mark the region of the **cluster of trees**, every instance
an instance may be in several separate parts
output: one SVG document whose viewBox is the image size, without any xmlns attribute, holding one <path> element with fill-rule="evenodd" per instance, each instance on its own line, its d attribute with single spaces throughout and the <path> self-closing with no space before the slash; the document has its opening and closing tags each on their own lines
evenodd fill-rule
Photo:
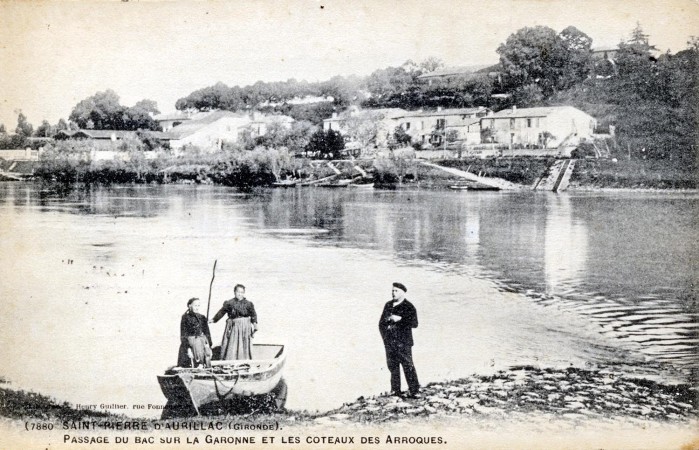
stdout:
<svg viewBox="0 0 699 450">
<path fill-rule="evenodd" d="M 614 55 L 612 77 L 598 77 L 597 65 L 604 61 L 593 58 L 591 37 L 571 25 L 559 32 L 545 26 L 525 27 L 511 34 L 496 50 L 499 56 L 499 64 L 469 74 L 434 79 L 428 84 L 419 76 L 445 67 L 439 59 L 430 58 L 418 64 L 408 61 L 400 66 L 376 70 L 367 77 L 337 76 L 321 83 L 294 80 L 229 87 L 222 83 L 195 91 L 177 101 L 177 109 L 279 112 L 291 116 L 297 121 L 290 129 L 272 124 L 265 136 L 257 136 L 250 130 L 243 138 L 243 147 L 287 148 L 291 152 L 305 151 L 321 155 L 337 154 L 344 146 L 344 139 L 335 132 L 325 132 L 318 128 L 324 119 L 353 105 L 375 108 L 398 107 L 406 109 L 445 107 L 487 106 L 495 110 L 514 105 L 525 107 L 552 105 L 572 105 L 596 117 L 605 130 L 614 125 L 618 145 L 612 150 L 630 157 L 666 159 L 685 162 L 694 161 L 699 140 L 699 88 L 696 83 L 699 70 L 699 38 L 691 38 L 686 49 L 673 54 L 668 51 L 660 56 L 639 24 L 632 32 L 629 41 L 620 43 Z M 72 110 L 69 124 L 62 120 L 54 126 L 45 120 L 35 129 L 20 112 L 14 135 L 0 125 L 0 147 L 21 147 L 30 136 L 47 137 L 70 126 L 84 128 L 132 130 L 156 130 L 157 125 L 150 115 L 158 112 L 156 102 L 143 100 L 130 107 L 122 106 L 115 91 L 107 90 L 82 100 Z M 381 117 L 349 116 L 344 126 L 350 139 L 367 148 L 376 138 Z M 327 100 L 309 104 L 296 104 L 289 101 L 307 96 L 321 97 Z M 407 134 L 397 129 L 392 135 L 396 142 L 409 144 Z"/>
<path fill-rule="evenodd" d="M 138 102 L 133 107 L 127 107 L 120 104 L 118 95 L 110 89 L 100 92 L 79 102 L 73 109 L 69 117 L 79 128 L 88 129 L 129 130 L 157 130 L 158 124 L 152 119 L 151 114 L 159 114 L 156 101 L 145 99 Z"/>
<path fill-rule="evenodd" d="M 177 100 L 175 107 L 179 110 L 196 109 L 202 111 L 218 109 L 234 111 L 269 108 L 285 112 L 295 110 L 287 102 L 295 98 L 314 97 L 326 98 L 331 107 L 342 108 L 354 101 L 359 93 L 361 81 L 358 77 L 352 76 L 348 77 L 336 76 L 327 81 L 310 83 L 306 81 L 299 81 L 292 79 L 282 82 L 271 82 L 267 83 L 259 81 L 252 85 L 243 87 L 237 86 L 230 87 L 221 82 L 214 85 L 193 92 L 187 96 Z"/>
<path fill-rule="evenodd" d="M 333 112 L 337 112 L 353 104 L 359 104 L 372 97 L 386 95 L 390 92 L 400 97 L 399 92 L 403 91 L 408 85 L 417 83 L 417 77 L 424 73 L 436 70 L 443 67 L 443 63 L 435 58 L 428 58 L 419 64 L 408 61 L 399 68 L 390 68 L 377 71 L 367 78 L 352 76 L 336 76 L 326 81 L 314 83 L 292 79 L 282 82 L 271 82 L 267 83 L 260 81 L 245 87 L 236 86 L 230 87 L 220 82 L 214 85 L 193 92 L 177 101 L 175 106 L 179 110 L 195 109 L 202 111 L 217 109 L 236 111 L 255 109 L 255 110 L 280 112 L 290 116 L 297 120 L 307 120 L 318 125 Z M 319 97 L 328 101 L 306 105 L 290 104 L 290 100 L 306 97 Z"/>
<path fill-rule="evenodd" d="M 325 131 L 309 122 L 305 121 L 292 123 L 290 128 L 278 123 L 273 123 L 268 126 L 265 135 L 257 136 L 251 128 L 244 129 L 241 134 L 237 147 L 247 150 L 278 149 L 294 154 L 303 153 L 312 157 L 325 158 L 341 158 L 345 147 L 345 139 L 340 132 L 332 130 Z"/>
<path fill-rule="evenodd" d="M 27 119 L 23 112 L 18 111 L 17 125 L 13 133 L 9 133 L 4 124 L 0 124 L 0 149 L 10 149 L 21 148 L 36 145 L 30 138 L 49 138 L 55 135 L 59 130 L 77 129 L 142 130 L 158 130 L 158 125 L 151 115 L 159 113 L 156 102 L 148 99 L 141 100 L 131 107 L 122 106 L 119 102 L 119 97 L 113 90 L 106 90 L 80 101 L 73 109 L 69 117 L 70 123 L 62 118 L 55 124 L 51 124 L 48 120 L 43 120 L 40 125 L 35 128 Z"/>
<path fill-rule="evenodd" d="M 697 83 L 699 72 L 699 39 L 691 38 L 687 48 L 674 54 L 667 52 L 658 56 L 656 48 L 650 44 L 648 35 L 638 25 L 632 32 L 630 40 L 620 44 L 614 58 L 616 65 L 616 74 L 608 79 L 591 78 L 552 95 L 545 101 L 554 104 L 571 104 L 595 116 L 605 129 L 610 125 L 614 126 L 617 145 L 612 149 L 617 157 L 645 159 L 661 159 L 676 162 L 681 166 L 691 170 L 696 162 L 699 133 L 699 87 Z"/>
<path fill-rule="evenodd" d="M 288 127 L 281 123 L 277 122 L 273 122 L 267 126 L 265 134 L 261 136 L 256 135 L 255 131 L 250 127 L 243 129 L 239 138 L 239 143 L 245 150 L 251 150 L 257 147 L 278 148 L 284 148 L 294 153 L 298 153 L 304 151 L 317 127 L 308 121 L 298 121 L 293 123 Z"/>
<path fill-rule="evenodd" d="M 13 149 L 24 148 L 32 145 L 33 143 L 28 139 L 33 136 L 42 137 L 47 137 L 46 130 L 47 127 L 55 128 L 48 123 L 45 119 L 40 126 L 35 130 L 32 124 L 28 121 L 26 116 L 20 111 L 18 113 L 17 125 L 12 134 L 8 132 L 4 124 L 0 124 L 0 149 Z"/>
<path fill-rule="evenodd" d="M 500 64 L 503 75 L 503 87 L 505 91 L 535 103 L 559 90 L 566 89 L 586 79 L 591 72 L 593 63 L 591 51 L 592 39 L 586 34 L 571 25 L 559 33 L 547 26 L 524 27 L 509 36 L 505 43 L 501 44 L 497 50 L 500 57 Z"/>
<path fill-rule="evenodd" d="M 324 130 L 320 129 L 312 135 L 306 148 L 306 153 L 316 157 L 320 157 L 330 159 L 340 159 L 345 146 L 345 142 L 343 136 L 338 131 L 332 130 Z"/>
</svg>

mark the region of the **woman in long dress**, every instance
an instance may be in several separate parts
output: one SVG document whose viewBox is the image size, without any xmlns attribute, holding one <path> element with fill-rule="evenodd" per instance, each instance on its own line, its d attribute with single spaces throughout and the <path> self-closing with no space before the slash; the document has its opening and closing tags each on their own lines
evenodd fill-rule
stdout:
<svg viewBox="0 0 699 450">
<path fill-rule="evenodd" d="M 221 360 L 227 360 L 252 359 L 251 349 L 252 345 L 251 341 L 252 337 L 257 330 L 257 317 L 253 303 L 249 301 L 245 298 L 245 287 L 239 283 L 234 289 L 235 297 L 224 302 L 222 307 L 211 320 L 217 323 L 224 315 L 228 315 L 222 340 L 221 351 Z"/>
</svg>

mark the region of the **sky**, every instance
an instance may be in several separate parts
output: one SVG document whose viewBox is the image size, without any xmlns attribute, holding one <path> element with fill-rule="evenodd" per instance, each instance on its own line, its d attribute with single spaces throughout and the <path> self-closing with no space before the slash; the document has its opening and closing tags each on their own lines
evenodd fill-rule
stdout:
<svg viewBox="0 0 699 450">
<path fill-rule="evenodd" d="M 81 100 L 109 88 L 117 92 L 123 105 L 131 106 L 143 98 L 155 100 L 162 112 L 175 111 L 175 100 L 219 81 L 231 86 L 290 79 L 321 81 L 336 75 L 368 75 L 376 69 L 399 65 L 409 59 L 418 62 L 432 56 L 441 59 L 447 66 L 489 64 L 498 62 L 497 47 L 512 33 L 525 26 L 545 25 L 560 31 L 571 24 L 593 38 L 593 46 L 612 46 L 627 38 L 638 21 L 658 50 L 676 52 L 685 48 L 690 35 L 699 35 L 699 0 L 608 1 L 604 0 L 440 0 L 420 1 L 412 0 L 334 1 L 306 0 L 168 1 L 76 0 L 70 1 L 0 0 L 0 122 L 13 131 L 17 121 L 17 110 L 21 110 L 35 127 L 45 119 L 53 123 L 68 117 L 73 107 Z"/>
</svg>

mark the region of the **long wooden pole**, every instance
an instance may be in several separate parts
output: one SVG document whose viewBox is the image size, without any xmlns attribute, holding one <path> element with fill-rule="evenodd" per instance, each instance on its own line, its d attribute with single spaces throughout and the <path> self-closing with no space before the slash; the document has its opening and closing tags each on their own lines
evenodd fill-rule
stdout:
<svg viewBox="0 0 699 450">
<path fill-rule="evenodd" d="M 208 296 L 207 309 L 207 313 L 206 317 L 208 322 L 209 317 L 212 288 L 213 282 L 214 282 L 216 265 L 217 264 L 217 260 L 215 260 L 213 268 L 212 278 L 210 284 Z"/>
</svg>

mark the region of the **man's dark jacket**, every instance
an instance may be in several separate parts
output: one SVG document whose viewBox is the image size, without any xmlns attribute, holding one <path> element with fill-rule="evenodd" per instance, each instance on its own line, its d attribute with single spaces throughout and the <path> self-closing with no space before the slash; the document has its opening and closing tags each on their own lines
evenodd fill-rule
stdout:
<svg viewBox="0 0 699 450">
<path fill-rule="evenodd" d="M 413 346 L 412 328 L 417 328 L 418 324 L 417 312 L 414 306 L 406 299 L 394 307 L 394 300 L 388 301 L 385 305 L 379 323 L 379 329 L 385 346 L 392 346 L 401 345 Z M 392 315 L 400 316 L 402 318 L 397 322 L 393 322 L 388 319 Z"/>
</svg>

